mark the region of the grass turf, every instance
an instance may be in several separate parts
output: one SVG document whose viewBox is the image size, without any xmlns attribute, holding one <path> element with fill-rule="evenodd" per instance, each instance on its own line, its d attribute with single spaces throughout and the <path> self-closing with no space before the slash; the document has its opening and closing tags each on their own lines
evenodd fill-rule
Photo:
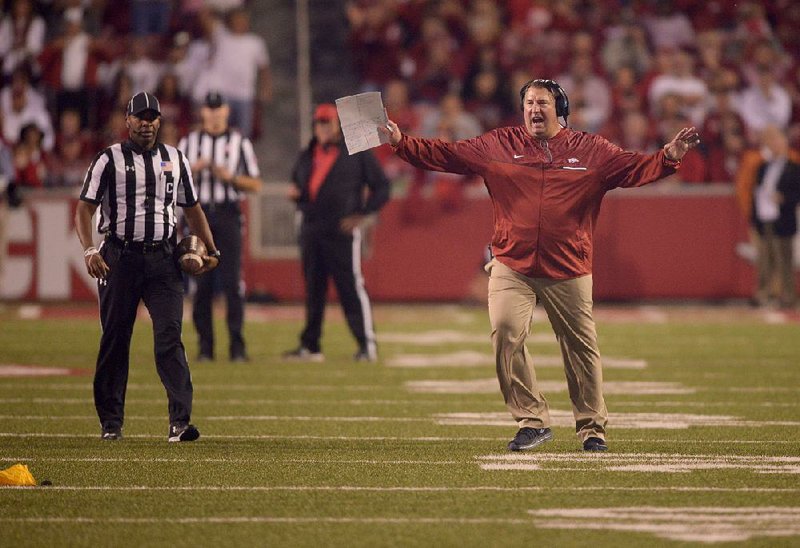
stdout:
<svg viewBox="0 0 800 548">
<path fill-rule="evenodd" d="M 441 354 L 469 350 L 489 355 L 488 322 L 483 308 L 444 306 L 377 306 L 378 335 L 442 331 L 475 335 L 469 342 L 428 345 L 407 337 L 381 343 L 381 364 L 353 364 L 354 345 L 339 314 L 329 314 L 324 341 L 325 364 L 283 363 L 279 353 L 294 346 L 301 323 L 296 309 L 277 307 L 249 309 L 246 332 L 252 363 L 192 364 L 195 395 L 193 421 L 201 429 L 202 439 L 192 444 L 167 444 L 166 398 L 152 363 L 152 335 L 147 319 L 138 320 L 134 335 L 123 441 L 101 443 L 91 396 L 91 376 L 10 378 L 0 380 L 0 469 L 18 462 L 27 463 L 37 480 L 51 479 L 53 487 L 0 488 L 0 546 L 244 546 L 497 546 L 515 544 L 543 546 L 676 546 L 692 540 L 681 536 L 699 514 L 741 510 L 731 521 L 705 516 L 700 532 L 722 531 L 704 541 L 724 540 L 733 529 L 738 542 L 758 547 L 800 543 L 800 498 L 797 430 L 800 347 L 796 323 L 770 324 L 762 315 L 742 309 L 666 309 L 665 321 L 648 322 L 648 314 L 600 307 L 596 316 L 603 357 L 647 360 L 645 369 L 605 368 L 605 383 L 670 383 L 677 393 L 608 393 L 610 415 L 608 455 L 584 455 L 569 425 L 555 426 L 555 440 L 512 461 L 504 447 L 517 428 L 506 414 L 499 392 L 416 393 L 406 382 L 492 379 L 493 365 L 403 368 L 391 366 L 393 359 L 406 354 Z M 99 329 L 96 318 L 20 320 L 12 306 L 0 314 L 0 363 L 93 369 Z M 442 425 L 442 415 L 468 413 L 507 418 L 507 425 Z M 698 427 L 671 428 L 669 415 L 715 416 Z M 615 428 L 615 415 L 641 414 L 649 428 Z M 545 392 L 553 409 L 570 410 L 565 390 Z M 556 344 L 538 341 L 529 345 L 533 355 L 558 356 Z M 539 381 L 564 381 L 559 367 L 537 368 Z M 535 464 L 538 469 L 484 469 L 482 463 Z M 195 355 L 196 339 L 188 323 L 184 338 L 190 358 Z M 547 322 L 538 310 L 533 331 L 548 334 Z M 226 348 L 223 325 L 218 322 L 219 349 Z M 668 508 L 668 518 L 646 516 Z M 629 507 L 635 517 L 615 515 Z"/>
</svg>

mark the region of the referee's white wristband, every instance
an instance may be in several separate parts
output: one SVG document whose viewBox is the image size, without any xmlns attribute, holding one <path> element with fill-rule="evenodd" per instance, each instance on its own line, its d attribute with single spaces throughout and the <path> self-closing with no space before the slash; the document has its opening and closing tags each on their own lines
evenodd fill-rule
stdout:
<svg viewBox="0 0 800 548">
<path fill-rule="evenodd" d="M 98 254 L 99 252 L 96 247 L 93 246 L 88 248 L 84 251 L 84 257 L 89 257 L 93 255 Z"/>
</svg>

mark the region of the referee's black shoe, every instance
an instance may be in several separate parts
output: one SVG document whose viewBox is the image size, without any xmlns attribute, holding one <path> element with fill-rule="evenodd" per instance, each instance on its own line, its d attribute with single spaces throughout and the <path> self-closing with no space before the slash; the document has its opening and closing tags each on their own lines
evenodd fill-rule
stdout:
<svg viewBox="0 0 800 548">
<path fill-rule="evenodd" d="M 193 425 L 190 424 L 186 425 L 171 425 L 169 430 L 168 441 L 171 442 L 188 442 L 197 440 L 200 436 L 198 429 Z"/>
<path fill-rule="evenodd" d="M 553 435 L 550 428 L 543 428 L 537 429 L 529 427 L 522 427 L 517 433 L 514 439 L 508 445 L 508 449 L 512 451 L 521 451 L 531 449 L 553 439 Z"/>
</svg>

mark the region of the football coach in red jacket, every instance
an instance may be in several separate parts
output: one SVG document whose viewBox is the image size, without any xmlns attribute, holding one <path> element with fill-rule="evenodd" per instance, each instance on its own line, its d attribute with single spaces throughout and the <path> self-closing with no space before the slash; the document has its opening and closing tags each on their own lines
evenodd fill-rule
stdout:
<svg viewBox="0 0 800 548">
<path fill-rule="evenodd" d="M 473 139 L 451 142 L 405 136 L 391 119 L 381 131 L 388 136 L 397 156 L 422 169 L 482 176 L 492 199 L 494 216 L 493 259 L 486 268 L 490 274 L 488 304 L 499 383 L 508 409 L 520 428 L 508 447 L 512 451 L 528 450 L 552 439 L 548 404 L 537 383 L 533 360 L 525 345 L 536 303 L 542 302 L 561 348 L 577 434 L 587 452 L 608 450 L 605 440 L 608 415 L 602 392 L 602 368 L 592 311 L 592 241 L 594 228 L 604 194 L 613 188 L 642 186 L 674 173 L 686 152 L 701 141 L 695 128 L 684 128 L 657 153 L 645 154 L 625 151 L 601 137 L 567 128 L 570 101 L 562 88 L 552 80 L 532 79 L 519 92 L 525 125 L 495 129 Z"/>
</svg>

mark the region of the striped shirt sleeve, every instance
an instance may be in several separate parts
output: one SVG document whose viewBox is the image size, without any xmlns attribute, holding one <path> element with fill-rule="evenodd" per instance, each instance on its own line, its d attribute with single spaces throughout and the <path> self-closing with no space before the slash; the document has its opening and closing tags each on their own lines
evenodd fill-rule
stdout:
<svg viewBox="0 0 800 548">
<path fill-rule="evenodd" d="M 242 157 L 243 171 L 245 175 L 256 178 L 260 177 L 260 172 L 257 160 L 252 143 L 249 138 L 243 138 L 241 143 Z"/>
<path fill-rule="evenodd" d="M 87 171 L 80 196 L 81 200 L 92 203 L 97 204 L 101 202 L 108 187 L 108 177 L 102 176 L 111 162 L 111 156 L 109 149 L 105 149 L 97 154 Z"/>
<path fill-rule="evenodd" d="M 191 169 L 187 157 L 180 151 L 175 149 L 178 155 L 180 168 L 180 178 L 177 191 L 177 197 L 176 204 L 182 207 L 190 207 L 195 205 L 198 201 L 197 195 L 192 177 Z"/>
</svg>

